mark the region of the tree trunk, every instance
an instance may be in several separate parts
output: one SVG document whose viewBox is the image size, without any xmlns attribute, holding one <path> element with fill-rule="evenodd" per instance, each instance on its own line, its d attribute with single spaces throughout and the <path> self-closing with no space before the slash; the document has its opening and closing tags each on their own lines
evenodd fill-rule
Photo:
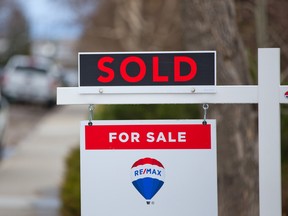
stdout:
<svg viewBox="0 0 288 216">
<path fill-rule="evenodd" d="M 111 1 L 103 1 L 102 7 L 110 10 L 100 10 L 95 17 L 95 26 L 88 31 L 84 42 L 93 41 L 89 45 L 90 50 L 97 41 L 98 50 L 156 50 L 180 49 L 184 43 L 187 50 L 217 50 L 217 58 L 218 84 L 249 84 L 250 80 L 247 62 L 243 45 L 236 26 L 234 2 L 230 0 L 184 0 L 180 1 L 174 0 L 131 0 L 115 0 Z M 256 128 L 253 107 L 249 105 L 210 105 L 208 112 L 208 117 L 217 119 L 218 155 L 219 215 L 252 216 L 259 215 L 258 198 L 258 147 L 256 141 Z M 180 9 L 182 10 L 183 20 L 178 19 Z M 185 35 L 185 41 L 181 37 L 183 31 Z M 183 22 L 183 30 L 178 26 Z"/>
<path fill-rule="evenodd" d="M 214 117 L 217 121 L 218 163 L 218 185 L 219 215 L 235 215 L 252 216 L 259 215 L 258 176 L 258 146 L 256 142 L 256 129 L 253 108 L 251 105 L 212 105 L 208 111 L 209 118 Z M 250 80 L 247 62 L 243 45 L 237 29 L 235 13 L 234 2 L 229 0 L 182 0 L 183 25 L 185 36 L 186 50 L 217 50 L 217 80 L 218 84 L 249 84 Z"/>
</svg>

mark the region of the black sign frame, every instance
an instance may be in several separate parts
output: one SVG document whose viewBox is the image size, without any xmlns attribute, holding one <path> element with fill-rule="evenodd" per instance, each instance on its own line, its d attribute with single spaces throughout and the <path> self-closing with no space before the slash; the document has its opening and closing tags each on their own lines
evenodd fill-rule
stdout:
<svg viewBox="0 0 288 216">
<path fill-rule="evenodd" d="M 214 92 L 213 87 L 216 87 L 216 51 L 196 51 L 176 52 L 171 52 L 80 52 L 78 56 L 79 87 L 88 88 L 95 87 L 103 89 L 111 87 L 112 89 L 119 88 L 125 89 L 128 87 L 141 87 L 141 89 L 148 87 L 155 89 L 171 88 L 178 89 L 182 87 L 194 87 L 197 89 L 204 89 L 204 92 Z"/>
</svg>

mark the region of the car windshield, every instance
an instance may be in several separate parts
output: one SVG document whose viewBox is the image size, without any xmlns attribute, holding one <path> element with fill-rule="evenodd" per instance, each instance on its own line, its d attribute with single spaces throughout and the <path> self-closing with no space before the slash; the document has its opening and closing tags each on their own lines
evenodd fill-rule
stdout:
<svg viewBox="0 0 288 216">
<path fill-rule="evenodd" d="M 30 66 L 18 66 L 15 68 L 17 72 L 18 71 L 29 73 L 47 74 L 45 73 L 47 73 L 47 70 L 46 69 L 38 68 Z"/>
</svg>

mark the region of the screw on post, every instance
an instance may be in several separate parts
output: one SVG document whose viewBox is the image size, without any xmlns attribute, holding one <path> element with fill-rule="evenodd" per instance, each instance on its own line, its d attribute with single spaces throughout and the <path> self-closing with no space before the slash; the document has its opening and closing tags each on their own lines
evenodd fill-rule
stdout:
<svg viewBox="0 0 288 216">
<path fill-rule="evenodd" d="M 207 104 L 203 104 L 204 116 L 202 124 L 205 125 L 207 125 L 207 120 L 206 122 L 207 114 L 207 110 L 209 109 L 209 105 Z"/>
</svg>

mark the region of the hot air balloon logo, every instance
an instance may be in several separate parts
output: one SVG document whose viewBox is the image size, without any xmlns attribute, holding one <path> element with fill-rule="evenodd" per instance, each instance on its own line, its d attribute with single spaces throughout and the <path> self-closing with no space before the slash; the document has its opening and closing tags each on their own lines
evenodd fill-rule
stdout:
<svg viewBox="0 0 288 216">
<path fill-rule="evenodd" d="M 160 189 L 163 186 L 165 177 L 165 169 L 161 162 L 155 159 L 151 158 L 143 158 L 138 160 L 132 165 L 131 170 L 131 177 L 132 183 L 139 193 L 146 199 L 146 203 L 149 204 L 151 203 L 151 200 L 154 196 Z"/>
<path fill-rule="evenodd" d="M 285 94 L 285 96 L 288 100 L 288 90 Z"/>
</svg>

